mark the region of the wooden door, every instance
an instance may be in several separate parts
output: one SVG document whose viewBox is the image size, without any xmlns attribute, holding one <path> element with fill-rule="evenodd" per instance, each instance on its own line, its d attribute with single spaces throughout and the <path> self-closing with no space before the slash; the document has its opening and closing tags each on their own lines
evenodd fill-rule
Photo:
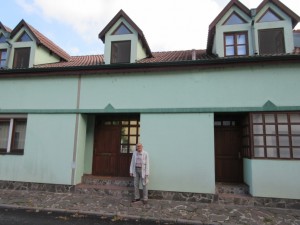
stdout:
<svg viewBox="0 0 300 225">
<path fill-rule="evenodd" d="M 120 126 L 115 126 L 113 125 L 109 126 L 100 124 L 95 127 L 95 140 L 94 145 L 93 168 L 93 175 L 104 176 L 118 176 L 118 167 L 120 151 L 120 141 L 121 135 Z"/>
<path fill-rule="evenodd" d="M 241 149 L 242 139 L 241 130 L 239 127 L 221 126 L 219 127 L 215 127 L 215 174 L 217 182 L 243 182 L 243 163 L 241 155 Z"/>
</svg>

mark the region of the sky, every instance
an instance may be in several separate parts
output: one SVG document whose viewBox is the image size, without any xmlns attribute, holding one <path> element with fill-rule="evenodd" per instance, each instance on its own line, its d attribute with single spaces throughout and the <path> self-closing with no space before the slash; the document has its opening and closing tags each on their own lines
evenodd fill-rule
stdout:
<svg viewBox="0 0 300 225">
<path fill-rule="evenodd" d="M 146 38 L 152 52 L 197 49 L 206 49 L 208 30 L 208 26 L 228 3 L 231 0 L 124 0 L 1 0 L 1 7 L 0 22 L 12 29 L 23 19 L 63 49 L 72 56 L 83 55 L 95 55 L 104 53 L 104 45 L 100 39 L 98 39 L 98 35 L 102 30 L 119 11 L 121 8 L 130 17 L 143 32 Z M 300 16 L 300 0 L 280 0 L 299 16 Z M 255 8 L 260 4 L 262 0 L 240 0 L 248 9 Z M 295 29 L 300 29 L 299 23 Z"/>
</svg>

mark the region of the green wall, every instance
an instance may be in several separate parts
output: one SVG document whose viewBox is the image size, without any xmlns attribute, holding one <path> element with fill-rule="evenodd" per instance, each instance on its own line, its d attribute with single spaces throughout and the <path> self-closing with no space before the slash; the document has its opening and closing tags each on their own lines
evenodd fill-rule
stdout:
<svg viewBox="0 0 300 225">
<path fill-rule="evenodd" d="M 213 114 L 141 114 L 141 118 L 140 122 L 141 128 L 141 140 L 145 149 L 149 153 L 150 159 L 150 178 L 149 189 L 154 190 L 163 190 L 185 192 L 215 193 L 214 153 L 214 138 L 213 140 L 214 119 Z"/>
<path fill-rule="evenodd" d="M 75 115 L 57 115 L 44 114 L 42 115 L 37 114 L 33 115 L 28 115 L 26 133 L 26 137 L 24 155 L 0 155 L 0 180 L 31 182 L 61 184 L 71 184 L 72 163 L 72 159 L 74 144 L 75 120 Z"/>
<path fill-rule="evenodd" d="M 256 160 L 244 159 L 245 168 L 244 169 L 245 182 L 250 186 L 250 191 L 251 195 L 259 197 L 289 198 L 292 199 L 300 199 L 300 181 L 299 177 L 300 165 L 299 161 L 285 160 Z"/>
</svg>

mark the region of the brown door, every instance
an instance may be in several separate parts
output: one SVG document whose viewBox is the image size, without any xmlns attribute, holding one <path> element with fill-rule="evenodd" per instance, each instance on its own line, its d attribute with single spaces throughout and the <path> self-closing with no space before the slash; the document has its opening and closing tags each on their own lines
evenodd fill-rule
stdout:
<svg viewBox="0 0 300 225">
<path fill-rule="evenodd" d="M 120 150 L 120 146 L 121 130 L 120 126 L 110 125 L 110 126 L 98 124 L 95 128 L 94 156 L 93 159 L 93 174 L 100 176 L 118 176 L 118 167 Z"/>
<path fill-rule="evenodd" d="M 215 126 L 215 174 L 217 182 L 243 182 L 243 163 L 241 155 L 241 145 L 242 143 L 241 130 L 239 127 L 225 126 Z"/>
</svg>

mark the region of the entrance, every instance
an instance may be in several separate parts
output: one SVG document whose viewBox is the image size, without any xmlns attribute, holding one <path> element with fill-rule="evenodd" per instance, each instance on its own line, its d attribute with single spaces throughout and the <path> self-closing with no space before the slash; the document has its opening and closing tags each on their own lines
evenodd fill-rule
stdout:
<svg viewBox="0 0 300 225">
<path fill-rule="evenodd" d="M 129 177 L 129 170 L 132 152 L 135 151 L 135 147 L 139 140 L 139 118 L 137 115 L 123 116 L 112 116 L 107 116 L 97 117 L 95 122 L 94 141 L 93 169 L 93 175 L 100 176 Z"/>
<path fill-rule="evenodd" d="M 227 116 L 217 116 L 215 119 L 215 174 L 216 182 L 230 182 L 239 183 L 243 182 L 243 169 L 242 148 L 242 129 L 240 123 L 241 120 L 237 117 L 231 118 Z"/>
</svg>

